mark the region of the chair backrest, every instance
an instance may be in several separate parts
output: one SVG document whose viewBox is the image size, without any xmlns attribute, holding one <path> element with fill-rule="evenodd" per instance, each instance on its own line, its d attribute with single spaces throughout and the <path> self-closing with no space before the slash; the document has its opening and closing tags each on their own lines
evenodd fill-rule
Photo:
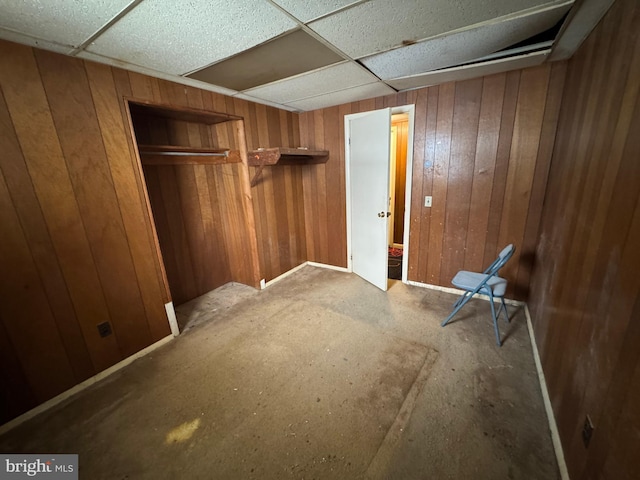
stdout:
<svg viewBox="0 0 640 480">
<path fill-rule="evenodd" d="M 489 275 L 496 275 L 499 270 L 504 266 L 514 253 L 515 249 L 513 244 L 509 244 L 502 250 L 496 259 L 483 273 Z"/>
</svg>

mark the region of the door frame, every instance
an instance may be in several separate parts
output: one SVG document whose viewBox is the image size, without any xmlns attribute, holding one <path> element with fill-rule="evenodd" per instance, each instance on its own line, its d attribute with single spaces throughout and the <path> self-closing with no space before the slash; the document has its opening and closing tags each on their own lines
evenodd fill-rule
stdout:
<svg viewBox="0 0 640 480">
<path fill-rule="evenodd" d="M 403 251 L 402 282 L 407 283 L 408 279 L 409 237 L 410 222 L 411 214 L 410 210 L 411 204 L 413 154 L 415 115 L 415 104 L 411 104 L 391 108 L 391 115 L 404 113 L 408 114 L 409 122 L 408 126 L 406 182 L 405 199 L 404 229 L 403 234 Z M 351 199 L 350 152 L 349 144 L 350 132 L 350 119 L 356 118 L 367 114 L 374 110 L 345 115 L 344 117 L 345 139 L 345 179 L 347 243 L 347 271 L 352 272 L 351 213 Z"/>
</svg>

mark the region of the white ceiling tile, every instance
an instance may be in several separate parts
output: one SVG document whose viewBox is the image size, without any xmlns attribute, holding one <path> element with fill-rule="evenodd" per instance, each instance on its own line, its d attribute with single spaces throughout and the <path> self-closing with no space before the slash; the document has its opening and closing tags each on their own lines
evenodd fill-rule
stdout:
<svg viewBox="0 0 640 480">
<path fill-rule="evenodd" d="M 335 11 L 348 5 L 360 2 L 363 0 L 316 0 L 309 2 L 308 1 L 302 2 L 298 0 L 274 0 L 274 2 L 286 10 L 299 20 L 305 23 L 324 15 Z"/>
<path fill-rule="evenodd" d="M 399 90 L 405 90 L 423 87 L 484 76 L 538 65 L 544 62 L 549 54 L 550 49 L 544 51 L 532 53 L 520 56 L 507 58 L 486 62 L 479 64 L 474 64 L 435 71 L 423 74 L 389 80 L 386 83 Z"/>
<path fill-rule="evenodd" d="M 393 89 L 381 82 L 378 82 L 355 87 L 326 94 L 295 101 L 287 104 L 287 105 L 303 111 L 308 111 L 351 102 L 397 93 Z"/>
<path fill-rule="evenodd" d="M 505 0 L 479 1 L 451 0 L 407 0 L 400 2 L 391 2 L 387 0 L 372 0 L 308 24 L 311 28 L 331 43 L 353 58 L 359 58 L 388 50 L 403 45 L 403 41 L 418 41 L 468 26 L 537 6 L 565 3 L 565 0 Z"/>
<path fill-rule="evenodd" d="M 80 45 L 133 1 L 131 0 L 105 0 L 86 2 L 80 2 L 76 0 L 0 0 L 0 27 L 50 42 L 54 44 L 62 44 L 74 47 Z"/>
<path fill-rule="evenodd" d="M 570 8 L 571 2 L 523 16 L 511 16 L 499 23 L 487 23 L 479 27 L 425 41 L 409 46 L 393 50 L 362 59 L 362 63 L 381 79 L 388 79 L 418 74 L 471 61 L 515 44 L 554 26 Z"/>
<path fill-rule="evenodd" d="M 87 49 L 94 53 L 172 74 L 184 74 L 240 52 L 294 28 L 297 24 L 274 6 L 265 1 L 245 0 L 192 0 L 186 2 L 171 0 L 145 0 L 95 40 Z"/>
<path fill-rule="evenodd" d="M 287 103 L 309 97 L 328 93 L 352 87 L 376 82 L 378 79 L 360 66 L 350 62 L 345 62 L 337 65 L 326 67 L 290 78 L 248 90 L 243 92 L 254 97 L 278 103 Z"/>
</svg>

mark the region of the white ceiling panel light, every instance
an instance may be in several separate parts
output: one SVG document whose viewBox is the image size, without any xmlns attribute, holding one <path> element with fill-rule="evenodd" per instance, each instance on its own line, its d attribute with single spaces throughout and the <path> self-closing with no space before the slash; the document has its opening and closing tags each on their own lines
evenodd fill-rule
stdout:
<svg viewBox="0 0 640 480">
<path fill-rule="evenodd" d="M 10 40 L 20 41 L 19 37 L 25 37 L 24 43 L 37 45 L 39 40 L 45 48 L 61 51 L 69 52 L 81 44 L 133 2 L 133 0 L 112 0 L 96 2 L 79 2 L 75 0 L 0 0 L 0 37 Z"/>
<path fill-rule="evenodd" d="M 330 93 L 299 100 L 286 104 L 302 111 L 308 111 L 371 98 L 388 95 L 396 93 L 393 89 L 381 82 L 377 82 Z"/>
<path fill-rule="evenodd" d="M 539 10 L 523 15 L 515 14 L 499 19 L 494 23 L 485 23 L 480 26 L 445 35 L 362 59 L 362 63 L 381 79 L 388 79 L 413 75 L 465 63 L 508 47 L 553 27 L 567 13 L 573 2 L 568 1 L 563 4 Z"/>
<path fill-rule="evenodd" d="M 345 62 L 332 66 L 323 68 L 294 77 L 244 91 L 244 93 L 253 97 L 279 103 L 288 103 L 305 98 L 333 92 L 339 90 L 376 82 L 377 78 L 363 68 L 351 62 Z"/>
<path fill-rule="evenodd" d="M 303 30 L 293 30 L 276 38 L 209 66 L 188 75 L 189 77 L 213 84 L 219 85 L 239 91 L 243 91 L 252 88 L 344 61 L 344 58 Z"/>
<path fill-rule="evenodd" d="M 422 74 L 399 78 L 387 81 L 388 84 L 399 90 L 407 90 L 450 82 L 463 80 L 485 76 L 517 69 L 521 69 L 539 65 L 543 63 L 549 54 L 551 50 L 546 50 L 527 54 L 515 57 L 505 58 L 451 68 L 434 71 Z"/>
<path fill-rule="evenodd" d="M 271 0 L 280 6 L 302 22 L 305 23 L 341 9 L 349 5 L 360 3 L 368 0 L 317 0 L 311 1 L 289 0 Z"/>
<path fill-rule="evenodd" d="M 172 74 L 183 74 L 216 62 L 273 38 L 297 26 L 295 22 L 273 5 L 265 1 L 245 0 L 191 0 L 187 2 L 177 2 L 173 0 L 145 0 L 97 38 L 87 49 L 93 53 Z"/>
<path fill-rule="evenodd" d="M 489 2 L 481 1 L 425 0 L 408 0 L 400 2 L 390 2 L 386 0 L 372 0 L 308 24 L 311 28 L 328 41 L 353 58 L 359 58 L 381 52 L 482 22 L 531 8 L 546 5 L 564 4 L 567 0 L 496 0 Z"/>
</svg>

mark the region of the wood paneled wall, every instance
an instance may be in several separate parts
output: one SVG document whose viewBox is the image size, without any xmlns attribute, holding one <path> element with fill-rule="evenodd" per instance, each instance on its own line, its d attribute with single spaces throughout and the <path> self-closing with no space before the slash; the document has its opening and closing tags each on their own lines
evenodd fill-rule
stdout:
<svg viewBox="0 0 640 480">
<path fill-rule="evenodd" d="M 303 187 L 303 166 L 292 166 L 265 167 L 252 190 L 257 234 L 259 242 L 261 269 L 264 278 L 268 281 L 307 261 L 307 252 Z M 300 143 L 298 115 L 262 105 L 244 102 L 248 105 L 246 110 L 236 110 L 234 114 L 245 116 L 246 139 L 249 150 L 278 146 L 289 147 L 306 146 Z M 253 179 L 257 169 L 251 166 L 250 173 Z"/>
<path fill-rule="evenodd" d="M 0 41 L 0 114 L 2 121 L 0 168 L 2 176 L 0 220 L 2 235 L 0 258 L 2 300 L 0 314 L 8 363 L 2 362 L 3 377 L 16 381 L 2 386 L 3 409 L 1 416 L 6 419 L 55 395 L 169 334 L 169 329 L 163 305 L 166 298 L 156 264 L 146 207 L 138 186 L 139 178 L 129 147 L 120 102 L 116 94 L 116 79 L 102 67 Z M 110 321 L 114 335 L 101 339 L 95 326 Z M 19 398 L 13 397 L 15 389 L 25 393 Z"/>
<path fill-rule="evenodd" d="M 257 239 L 261 276 L 268 281 L 306 261 L 306 239 L 304 221 L 304 199 L 302 193 L 302 168 L 298 166 L 265 167 L 256 186 L 250 189 Z M 126 72 L 130 79 L 132 96 L 136 98 L 166 104 L 169 100 L 171 104 L 203 109 L 244 118 L 245 141 L 247 150 L 274 146 L 295 147 L 300 146 L 299 128 L 297 114 L 251 102 L 189 87 L 131 72 Z M 234 134 L 227 125 L 217 128 L 217 140 L 233 148 Z M 235 261 L 241 264 L 245 259 L 244 250 L 228 249 L 229 252 L 238 252 Z M 256 169 L 250 166 L 248 176 L 253 177 Z"/>
<path fill-rule="evenodd" d="M 633 0 L 618 0 L 570 61 L 549 182 L 533 276 L 531 307 L 535 333 L 571 479 L 622 479 L 640 478 L 640 278 L 640 61 L 640 4 Z M 590 416 L 596 426 L 589 447 L 583 445 L 581 434 L 586 414 Z"/>
<path fill-rule="evenodd" d="M 163 306 L 169 299 L 156 249 L 156 240 L 123 97 L 244 116 L 248 146 L 299 146 L 297 115 L 111 67 L 0 41 L 0 272 L 0 424 L 114 364 L 171 333 Z M 249 213 L 251 204 L 255 207 L 260 259 L 264 272 L 275 276 L 306 255 L 300 168 L 287 167 L 274 174 L 279 184 L 267 173 L 251 199 L 237 190 L 234 202 L 219 205 L 224 223 L 238 217 L 237 204 Z M 234 249 L 229 261 L 231 269 L 248 270 L 241 265 L 247 261 L 247 249 Z M 98 335 L 97 324 L 110 321 L 114 333 L 104 339 Z M 281 190 L 297 201 L 283 206 Z M 229 170 L 222 178 L 250 174 Z M 238 279 L 251 284 L 250 278 Z"/>
<path fill-rule="evenodd" d="M 450 280 L 459 269 L 482 271 L 506 244 L 515 243 L 517 253 L 502 272 L 510 281 L 508 296 L 523 299 L 527 297 L 531 270 L 565 74 L 565 64 L 561 63 L 427 88 L 300 114 L 300 136 L 305 146 L 330 150 L 330 158 L 325 166 L 305 168 L 303 172 L 308 256 L 310 260 L 346 267 L 344 151 L 344 115 L 406 104 L 416 104 L 409 253 L 409 280 L 450 287 Z M 423 208 L 425 195 L 433 196 L 433 208 Z"/>
<path fill-rule="evenodd" d="M 396 126 L 396 156 L 394 208 L 393 242 L 399 244 L 403 244 L 405 205 L 406 183 L 407 153 L 408 145 L 408 120 L 402 116 L 398 119 L 392 118 L 392 127 Z"/>
<path fill-rule="evenodd" d="M 245 269 L 231 268 L 231 258 L 239 251 L 244 252 L 244 256 L 250 258 L 252 246 L 245 241 L 247 234 L 255 235 L 254 231 L 246 232 L 247 218 L 233 218 L 227 214 L 232 203 L 241 205 L 241 197 L 235 194 L 245 189 L 239 174 L 242 164 L 222 165 L 143 165 L 143 170 L 173 302 L 178 305 L 212 290 L 233 280 L 239 280 Z M 146 144 L 237 149 L 237 142 L 228 132 L 230 125 L 222 124 L 214 125 L 132 114 L 137 143 Z M 250 279 L 250 284 L 256 284 L 260 277 Z M 234 234 L 239 226 L 245 233 Z"/>
</svg>

